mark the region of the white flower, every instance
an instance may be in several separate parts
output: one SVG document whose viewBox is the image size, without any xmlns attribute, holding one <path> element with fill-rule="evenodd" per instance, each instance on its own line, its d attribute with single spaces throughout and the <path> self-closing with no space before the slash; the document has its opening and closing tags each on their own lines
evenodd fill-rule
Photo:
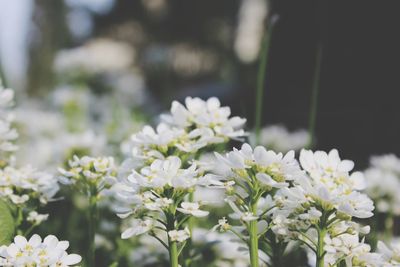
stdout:
<svg viewBox="0 0 400 267">
<path fill-rule="evenodd" d="M 258 219 L 258 216 L 248 211 L 242 211 L 238 208 L 234 202 L 230 201 L 228 201 L 228 203 L 234 212 L 235 213 L 230 214 L 229 216 L 233 219 L 238 219 L 246 222 L 253 221 Z"/>
<path fill-rule="evenodd" d="M 64 267 L 73 266 L 81 262 L 82 258 L 76 254 L 67 254 L 66 250 L 69 248 L 69 241 L 60 241 L 53 235 L 48 236 L 42 241 L 41 237 L 35 234 L 28 240 L 22 236 L 16 236 L 13 243 L 8 246 L 3 246 L 0 250 L 0 264 L 4 263 L 4 266 L 35 266 Z"/>
<path fill-rule="evenodd" d="M 390 172 L 395 173 L 399 175 L 400 173 L 400 158 L 393 154 L 386 154 L 388 155 L 375 156 L 371 157 L 370 161 L 372 166 L 379 169 Z"/>
<path fill-rule="evenodd" d="M 117 72 L 129 68 L 134 57 L 134 52 L 128 44 L 121 42 L 117 42 L 114 40 L 101 38 L 90 41 L 83 46 L 58 52 L 55 59 L 54 68 L 61 73 L 76 72 L 77 70 L 82 71 L 88 74 L 95 74 L 105 72 Z"/>
<path fill-rule="evenodd" d="M 171 241 L 182 242 L 190 238 L 190 233 L 187 227 L 183 230 L 174 230 L 168 231 L 168 235 Z"/>
<path fill-rule="evenodd" d="M 378 211 L 384 213 L 390 213 L 396 215 L 400 215 L 400 196 L 398 193 L 398 189 L 400 186 L 400 168 L 396 165 L 400 163 L 400 159 L 391 153 L 390 155 L 377 156 L 371 157 L 371 165 L 364 173 L 367 184 L 366 192 L 373 200 Z"/>
<path fill-rule="evenodd" d="M 149 231 L 153 228 L 153 221 L 149 219 L 142 220 L 140 219 L 133 219 L 130 223 L 130 227 L 128 228 L 122 233 L 121 238 L 123 239 L 127 239 L 133 236 L 135 236 L 140 235 Z"/>
<path fill-rule="evenodd" d="M 218 220 L 218 224 L 213 227 L 212 230 L 212 231 L 216 231 L 218 228 L 221 232 L 225 232 L 228 231 L 231 227 L 231 225 L 230 225 L 225 217 L 222 217 L 224 218 Z"/>
<path fill-rule="evenodd" d="M 182 202 L 181 204 L 181 208 L 177 208 L 177 210 L 185 214 L 189 214 L 194 216 L 197 217 L 204 217 L 208 215 L 210 213 L 207 211 L 200 210 L 200 206 L 199 203 Z"/>
<path fill-rule="evenodd" d="M 27 221 L 35 225 L 38 225 L 42 223 L 42 222 L 47 220 L 49 215 L 47 214 L 40 214 L 35 211 L 32 211 L 28 214 Z"/>
</svg>

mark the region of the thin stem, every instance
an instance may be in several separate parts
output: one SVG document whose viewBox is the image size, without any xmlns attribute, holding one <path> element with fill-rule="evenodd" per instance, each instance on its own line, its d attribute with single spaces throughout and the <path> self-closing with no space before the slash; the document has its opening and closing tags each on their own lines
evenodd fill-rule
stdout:
<svg viewBox="0 0 400 267">
<path fill-rule="evenodd" d="M 249 239 L 250 255 L 250 259 L 251 267 L 258 267 L 259 265 L 258 246 L 258 237 L 257 220 L 253 220 L 249 222 L 249 233 L 250 241 Z M 252 204 L 251 208 L 251 212 L 253 212 L 253 214 L 256 214 L 257 204 L 257 202 L 256 202 Z"/>
<path fill-rule="evenodd" d="M 318 227 L 317 225 L 318 238 L 317 242 L 316 261 L 316 267 L 324 267 L 324 259 L 325 255 L 324 240 L 327 233 L 327 222 L 328 214 L 322 214 L 320 222 Z"/>
<path fill-rule="evenodd" d="M 255 126 L 256 140 L 256 144 L 260 144 L 260 138 L 261 126 L 263 106 L 263 96 L 265 84 L 266 74 L 267 65 L 270 45 L 272 37 L 273 27 L 277 19 L 271 19 L 270 21 L 269 28 L 263 39 L 262 45 L 262 49 L 260 55 L 260 59 L 258 72 L 257 76 L 256 99 Z"/>
<path fill-rule="evenodd" d="M 193 227 L 194 225 L 194 221 L 192 220 L 194 220 L 193 216 L 190 216 L 188 220 L 188 227 L 190 234 L 191 237 L 192 235 Z M 191 192 L 189 194 L 189 202 L 194 202 L 194 194 L 195 193 Z"/>
<path fill-rule="evenodd" d="M 95 263 L 95 236 L 96 232 L 97 216 L 97 191 L 96 189 L 92 189 L 89 196 L 89 217 L 88 221 L 89 229 L 89 248 L 87 257 L 88 265 L 91 266 L 96 266 Z"/>
<path fill-rule="evenodd" d="M 325 254 L 324 245 L 324 239 L 327 231 L 325 228 L 318 230 L 318 239 L 317 254 L 317 258 L 316 267 L 324 267 L 324 258 Z"/>
<path fill-rule="evenodd" d="M 176 241 L 171 241 L 169 237 L 169 251 L 170 263 L 170 267 L 178 267 L 178 256 L 177 245 Z"/>
<path fill-rule="evenodd" d="M 315 67 L 312 90 L 310 106 L 309 123 L 309 130 L 308 128 L 309 135 L 309 139 L 307 147 L 310 148 L 314 145 L 315 139 L 315 131 L 316 119 L 318 104 L 318 95 L 319 91 L 321 66 L 322 56 L 322 45 L 318 43 L 317 49 Z"/>
<path fill-rule="evenodd" d="M 173 214 L 167 214 L 167 228 L 168 242 L 168 246 L 170 262 L 170 267 L 178 267 L 178 254 L 177 243 L 176 241 L 172 241 L 169 235 L 168 236 L 168 232 L 174 230 L 175 228 L 175 219 Z"/>
<path fill-rule="evenodd" d="M 156 239 L 168 250 L 168 245 L 162 240 L 157 236 L 156 235 L 155 233 L 150 233 L 150 236 L 154 237 Z"/>
</svg>

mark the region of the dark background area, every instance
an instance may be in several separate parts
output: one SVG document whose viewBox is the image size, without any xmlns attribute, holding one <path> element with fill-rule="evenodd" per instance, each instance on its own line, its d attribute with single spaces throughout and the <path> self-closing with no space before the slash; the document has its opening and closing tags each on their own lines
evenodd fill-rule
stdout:
<svg viewBox="0 0 400 267">
<path fill-rule="evenodd" d="M 307 128 L 312 87 L 316 64 L 317 46 L 321 43 L 322 49 L 316 130 L 317 141 L 316 148 L 326 150 L 338 147 L 344 157 L 355 159 L 358 169 L 366 166 L 369 157 L 374 154 L 391 153 L 400 154 L 400 127 L 398 121 L 400 110 L 398 103 L 399 77 L 399 33 L 400 21 L 398 1 L 310 1 L 271 0 L 268 17 L 265 22 L 266 28 L 270 25 L 269 19 L 276 14 L 279 18 L 274 27 L 269 53 L 264 97 L 263 124 L 284 124 L 290 129 Z M 75 39 L 65 30 L 65 22 L 61 19 L 67 10 L 66 6 L 52 0 L 36 0 L 35 5 L 35 23 L 42 27 L 41 37 L 32 43 L 29 91 L 34 95 L 49 92 L 52 84 L 50 69 L 45 66 L 52 61 L 51 56 L 42 57 L 44 49 L 48 55 L 60 48 L 74 47 L 93 37 L 105 36 L 128 42 L 137 49 L 139 65 L 146 77 L 146 85 L 157 106 L 154 113 L 165 110 L 173 99 L 181 100 L 187 95 L 205 97 L 218 96 L 224 104 L 231 106 L 234 113 L 247 117 L 251 128 L 254 122 L 255 92 L 258 62 L 246 64 L 238 60 L 233 51 L 233 39 L 241 0 L 203 0 L 199 1 L 177 0 L 167 1 L 167 8 L 160 12 L 150 12 L 141 1 L 115 1 L 113 8 L 107 14 L 93 14 L 93 33 L 86 38 Z M 168 49 L 182 44 L 212 55 L 214 59 L 211 67 L 198 73 L 183 75 L 171 67 L 166 56 Z"/>
</svg>

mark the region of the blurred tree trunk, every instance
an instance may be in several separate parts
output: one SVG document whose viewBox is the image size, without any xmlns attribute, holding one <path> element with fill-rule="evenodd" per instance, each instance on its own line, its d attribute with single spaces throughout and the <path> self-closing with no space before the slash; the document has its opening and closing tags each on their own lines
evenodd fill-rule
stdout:
<svg viewBox="0 0 400 267">
<path fill-rule="evenodd" d="M 54 86 L 53 63 L 55 52 L 68 41 L 68 31 L 65 17 L 66 9 L 64 1 L 44 0 L 35 0 L 32 22 L 33 21 L 30 32 L 32 34 L 30 42 L 29 53 L 28 79 L 27 88 L 27 93 L 30 95 L 44 95 Z"/>
</svg>

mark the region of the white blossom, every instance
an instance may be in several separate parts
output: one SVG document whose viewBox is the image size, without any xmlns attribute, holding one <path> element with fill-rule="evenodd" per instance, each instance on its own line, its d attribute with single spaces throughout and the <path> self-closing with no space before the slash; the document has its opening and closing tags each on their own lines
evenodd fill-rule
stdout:
<svg viewBox="0 0 400 267">
<path fill-rule="evenodd" d="M 134 219 L 130 221 L 130 227 L 125 230 L 122 234 L 121 237 L 123 239 L 127 239 L 133 237 L 131 236 L 135 236 L 143 234 L 149 231 L 153 228 L 153 221 L 149 219 L 144 220 L 138 219 Z"/>
<path fill-rule="evenodd" d="M 262 128 L 260 134 L 260 144 L 272 150 L 285 153 L 291 150 L 299 151 L 301 149 L 307 146 L 309 140 L 309 136 L 308 131 L 304 130 L 298 130 L 293 132 L 289 132 L 284 126 L 280 125 L 273 125 Z"/>
<path fill-rule="evenodd" d="M 168 235 L 171 241 L 182 242 L 190 238 L 190 233 L 187 227 L 183 230 L 172 230 L 168 232 Z"/>
<path fill-rule="evenodd" d="M 210 213 L 207 211 L 200 210 L 200 206 L 199 203 L 182 202 L 181 204 L 181 208 L 177 208 L 177 210 L 185 214 L 189 214 L 194 216 L 195 217 L 204 217 L 208 215 Z"/>
<path fill-rule="evenodd" d="M 42 222 L 47 220 L 49 215 L 47 214 L 39 214 L 39 213 L 35 211 L 30 211 L 26 220 L 34 225 L 38 225 L 42 223 Z"/>
</svg>

